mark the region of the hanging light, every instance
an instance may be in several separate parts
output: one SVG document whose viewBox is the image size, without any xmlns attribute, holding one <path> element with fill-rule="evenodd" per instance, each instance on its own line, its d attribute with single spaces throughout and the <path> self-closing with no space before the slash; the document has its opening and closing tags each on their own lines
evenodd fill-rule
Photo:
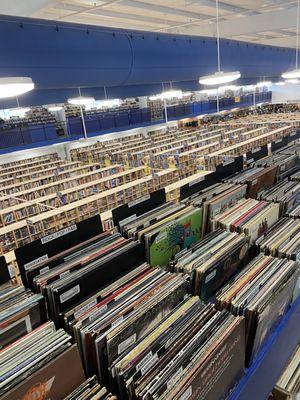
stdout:
<svg viewBox="0 0 300 400">
<path fill-rule="evenodd" d="M 265 87 L 272 86 L 272 82 L 270 81 L 263 81 L 259 82 L 255 85 L 260 88 L 262 87 Z"/>
<path fill-rule="evenodd" d="M 211 75 L 204 76 L 199 78 L 199 83 L 205 85 L 219 85 L 231 82 L 236 80 L 240 78 L 242 74 L 238 71 L 230 72 L 225 72 L 221 71 L 220 62 L 220 45 L 219 22 L 219 5 L 218 0 L 216 0 L 216 17 L 217 39 L 217 53 L 218 67 L 218 71 Z"/>
<path fill-rule="evenodd" d="M 251 91 L 256 89 L 257 86 L 255 85 L 251 85 L 253 84 L 249 85 L 242 86 L 243 90 L 247 91 L 247 90 Z"/>
<path fill-rule="evenodd" d="M 80 97 L 70 98 L 68 99 L 68 103 L 74 105 L 82 106 L 90 104 L 96 101 L 95 100 L 93 97 L 89 97 L 79 96 Z"/>
<path fill-rule="evenodd" d="M 119 107 L 121 104 L 121 99 L 106 99 L 104 100 L 96 101 L 96 107 L 99 108 L 108 108 Z"/>
<path fill-rule="evenodd" d="M 151 96 L 149 96 L 149 100 L 151 101 L 158 100 L 166 100 L 170 99 L 175 98 L 181 99 L 184 95 L 182 91 L 180 90 L 171 90 L 169 91 L 165 91 L 159 94 Z M 190 95 L 189 93 L 188 95 Z"/>
<path fill-rule="evenodd" d="M 161 93 L 159 96 L 162 100 L 165 100 L 175 98 L 182 98 L 183 94 L 181 90 L 169 90 L 171 91 L 166 91 Z"/>
<path fill-rule="evenodd" d="M 212 95 L 216 95 L 218 91 L 218 89 L 216 88 L 212 89 L 205 89 L 198 92 L 201 94 Z"/>
<path fill-rule="evenodd" d="M 241 86 L 231 85 L 224 85 L 226 86 L 221 86 L 218 88 L 219 92 L 231 91 L 235 91 L 241 88 Z"/>
<path fill-rule="evenodd" d="M 64 108 L 61 106 L 49 106 L 48 109 L 49 112 L 56 112 L 61 110 Z"/>
<path fill-rule="evenodd" d="M 34 84 L 31 78 L 25 77 L 10 77 L 6 78 L 0 78 L 0 98 L 6 98 L 15 97 L 26 93 L 34 89 Z"/>
<path fill-rule="evenodd" d="M 295 79 L 300 78 L 300 70 L 298 67 L 298 60 L 299 40 L 299 16 L 300 0 L 298 0 L 297 5 L 297 19 L 296 26 L 297 24 L 296 31 L 296 52 L 295 65 L 295 69 L 290 71 L 285 72 L 280 76 L 285 79 Z"/>
<path fill-rule="evenodd" d="M 239 71 L 231 72 L 225 72 L 219 71 L 211 75 L 204 76 L 199 79 L 199 83 L 205 85 L 219 85 L 227 83 L 229 83 L 238 79 L 241 77 L 241 73 Z"/>
<path fill-rule="evenodd" d="M 284 82 L 287 83 L 296 84 L 300 82 L 298 79 L 289 79 Z"/>
</svg>

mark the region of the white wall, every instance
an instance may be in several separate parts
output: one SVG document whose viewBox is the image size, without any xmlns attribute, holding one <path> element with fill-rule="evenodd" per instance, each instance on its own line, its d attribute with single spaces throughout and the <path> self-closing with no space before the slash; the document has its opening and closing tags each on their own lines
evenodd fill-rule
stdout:
<svg viewBox="0 0 300 400">
<path fill-rule="evenodd" d="M 293 84 L 289 83 L 283 86 L 271 85 L 273 86 L 269 89 L 272 91 L 272 103 L 276 103 L 295 102 L 300 102 L 300 83 Z"/>
</svg>

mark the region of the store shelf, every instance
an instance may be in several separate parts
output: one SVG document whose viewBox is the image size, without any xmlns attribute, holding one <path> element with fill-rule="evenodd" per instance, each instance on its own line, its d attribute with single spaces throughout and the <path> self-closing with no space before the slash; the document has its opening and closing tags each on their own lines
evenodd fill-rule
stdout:
<svg viewBox="0 0 300 400">
<path fill-rule="evenodd" d="M 241 381 L 231 395 L 228 400 L 267 400 L 270 393 L 293 352 L 295 348 L 300 341 L 300 297 L 298 297 L 287 313 L 283 318 L 281 322 L 270 336 L 260 352 L 257 356 Z"/>
</svg>

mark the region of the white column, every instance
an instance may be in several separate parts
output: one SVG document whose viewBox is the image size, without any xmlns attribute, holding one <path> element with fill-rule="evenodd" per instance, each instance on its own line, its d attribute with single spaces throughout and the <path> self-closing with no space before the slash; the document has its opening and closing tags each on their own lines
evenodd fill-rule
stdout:
<svg viewBox="0 0 300 400">
<path fill-rule="evenodd" d="M 143 97 L 138 97 L 139 103 L 139 107 L 140 109 L 147 108 L 148 106 L 148 100 L 147 96 L 141 96 Z"/>
<path fill-rule="evenodd" d="M 87 139 L 87 134 L 85 122 L 83 111 L 83 107 L 81 105 L 80 108 L 82 122 L 84 134 L 84 138 Z"/>
</svg>

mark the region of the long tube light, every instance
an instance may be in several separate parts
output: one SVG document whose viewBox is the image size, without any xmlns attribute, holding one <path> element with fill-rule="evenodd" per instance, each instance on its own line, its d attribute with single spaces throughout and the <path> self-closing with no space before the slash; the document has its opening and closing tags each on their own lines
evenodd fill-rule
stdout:
<svg viewBox="0 0 300 400">
<path fill-rule="evenodd" d="M 34 84 L 31 78 L 27 77 L 9 77 L 5 78 L 0 78 L 0 98 L 7 98 L 19 96 L 28 92 L 34 89 Z"/>
<path fill-rule="evenodd" d="M 227 83 L 229 83 L 238 79 L 241 77 L 241 73 L 238 71 L 230 72 L 226 72 L 218 71 L 211 75 L 204 76 L 200 77 L 199 82 L 200 84 L 213 86 L 214 85 L 219 85 Z"/>
<path fill-rule="evenodd" d="M 74 105 L 82 106 L 95 102 L 95 99 L 93 97 L 89 97 L 79 96 L 80 97 L 70 98 L 68 99 L 68 103 Z"/>
</svg>

